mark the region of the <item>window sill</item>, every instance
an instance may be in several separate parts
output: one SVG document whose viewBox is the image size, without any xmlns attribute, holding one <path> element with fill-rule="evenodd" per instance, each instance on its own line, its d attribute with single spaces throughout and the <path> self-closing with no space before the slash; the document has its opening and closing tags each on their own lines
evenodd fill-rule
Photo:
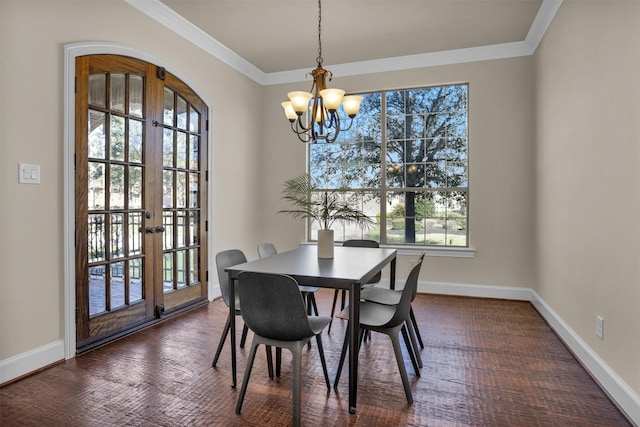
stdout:
<svg viewBox="0 0 640 427">
<path fill-rule="evenodd" d="M 426 246 L 422 247 L 418 246 L 405 246 L 383 245 L 383 247 L 397 249 L 399 255 L 418 255 L 424 251 L 426 252 L 426 256 L 431 257 L 441 257 L 464 258 L 474 258 L 476 250 L 472 248 L 452 247 L 442 247 Z"/>
<path fill-rule="evenodd" d="M 474 258 L 476 250 L 472 248 L 454 247 L 416 246 L 390 245 L 382 245 L 382 247 L 395 249 L 398 251 L 398 255 L 406 255 L 413 256 L 418 255 L 424 251 L 425 251 L 427 256 L 432 257 L 470 258 Z M 303 245 L 315 245 L 316 241 L 309 241 L 300 243 Z"/>
</svg>

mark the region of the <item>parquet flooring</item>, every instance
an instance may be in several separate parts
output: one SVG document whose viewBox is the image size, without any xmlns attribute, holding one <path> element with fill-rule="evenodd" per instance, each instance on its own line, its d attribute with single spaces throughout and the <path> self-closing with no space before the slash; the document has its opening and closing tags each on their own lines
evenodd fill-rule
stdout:
<svg viewBox="0 0 640 427">
<path fill-rule="evenodd" d="M 317 350 L 314 345 L 303 357 L 302 423 L 311 426 L 628 426 L 628 422 L 528 302 L 429 295 L 420 294 L 413 305 L 425 344 L 421 377 L 416 377 L 407 356 L 406 363 L 415 403 L 407 406 L 390 342 L 386 336 L 377 334 L 361 350 L 357 414 L 348 414 L 348 376 L 346 368 L 337 390 L 327 390 L 324 384 Z M 258 353 L 241 416 L 234 413 L 240 386 L 231 389 L 229 342 L 225 347 L 217 368 L 210 366 L 228 312 L 221 299 L 84 354 L 0 389 L 0 426 L 288 426 L 291 422 L 291 401 L 290 354 L 283 351 L 283 371 L 280 379 L 268 379 L 264 349 Z M 335 319 L 330 337 L 324 332 L 323 339 L 330 376 L 335 374 L 345 328 L 345 321 Z M 321 313 L 330 313 L 333 290 L 320 290 L 316 296 Z M 249 346 L 238 351 L 238 377 L 241 382 Z"/>
</svg>

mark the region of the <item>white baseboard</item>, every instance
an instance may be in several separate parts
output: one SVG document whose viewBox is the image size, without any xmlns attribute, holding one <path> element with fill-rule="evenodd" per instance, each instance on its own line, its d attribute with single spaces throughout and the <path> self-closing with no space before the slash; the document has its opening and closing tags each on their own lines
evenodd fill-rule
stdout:
<svg viewBox="0 0 640 427">
<path fill-rule="evenodd" d="M 538 311 L 575 355 L 610 397 L 635 425 L 640 425 L 640 396 L 625 383 L 575 331 L 534 291 L 530 289 L 531 297 L 531 302 Z"/>
<path fill-rule="evenodd" d="M 0 384 L 10 381 L 62 360 L 65 358 L 64 349 L 64 340 L 60 340 L 4 360 L 0 361 Z"/>
<path fill-rule="evenodd" d="M 208 292 L 208 297 L 209 301 L 212 301 L 217 298 L 222 296 L 221 291 L 220 285 L 218 284 L 214 284 L 210 282 Z"/>
<path fill-rule="evenodd" d="M 531 291 L 529 288 L 517 287 L 507 287 L 483 285 L 476 285 L 430 282 L 419 282 L 418 287 L 418 292 L 435 294 L 472 297 L 517 300 L 531 301 Z"/>
</svg>

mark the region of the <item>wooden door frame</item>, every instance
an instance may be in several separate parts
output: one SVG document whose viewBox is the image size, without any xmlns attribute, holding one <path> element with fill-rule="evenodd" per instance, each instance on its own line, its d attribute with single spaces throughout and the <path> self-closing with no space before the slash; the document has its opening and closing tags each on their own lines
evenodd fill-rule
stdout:
<svg viewBox="0 0 640 427">
<path fill-rule="evenodd" d="M 202 93 L 195 84 L 177 70 L 173 70 L 170 65 L 161 59 L 133 47 L 116 43 L 102 42 L 82 42 L 64 45 L 64 64 L 63 113 L 64 117 L 63 142 L 63 247 L 64 273 L 64 359 L 74 358 L 76 354 L 76 299 L 75 290 L 76 286 L 75 239 L 75 119 L 76 115 L 75 106 L 75 70 L 76 57 L 88 55 L 109 54 L 127 56 L 151 63 L 158 66 L 164 67 L 190 87 L 201 97 L 208 109 L 208 120 L 212 124 L 212 103 Z M 207 157 L 209 173 L 212 171 L 213 150 L 212 133 L 210 130 L 207 134 L 208 153 Z M 213 285 L 213 280 L 208 280 L 208 296 L 210 300 L 219 295 L 219 284 Z M 214 271 L 210 267 L 216 265 L 211 255 L 213 251 L 208 251 L 206 271 Z M 211 229 L 207 234 L 207 246 L 212 248 L 213 234 Z M 212 197 L 208 197 L 207 213 L 211 221 Z M 207 185 L 207 193 L 211 196 L 213 179 L 209 179 Z"/>
</svg>

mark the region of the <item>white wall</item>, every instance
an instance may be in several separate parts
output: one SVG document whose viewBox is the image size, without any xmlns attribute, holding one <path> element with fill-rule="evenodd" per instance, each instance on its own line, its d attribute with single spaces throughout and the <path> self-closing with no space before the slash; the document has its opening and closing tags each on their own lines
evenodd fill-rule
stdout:
<svg viewBox="0 0 640 427">
<path fill-rule="evenodd" d="M 564 320 L 636 393 L 640 391 L 640 224 L 637 219 L 640 206 L 640 1 L 564 1 L 535 56 L 537 70 L 536 209 L 538 253 L 538 293 Z M 596 337 L 596 318 L 600 314 L 604 319 L 604 340 Z"/>
</svg>

